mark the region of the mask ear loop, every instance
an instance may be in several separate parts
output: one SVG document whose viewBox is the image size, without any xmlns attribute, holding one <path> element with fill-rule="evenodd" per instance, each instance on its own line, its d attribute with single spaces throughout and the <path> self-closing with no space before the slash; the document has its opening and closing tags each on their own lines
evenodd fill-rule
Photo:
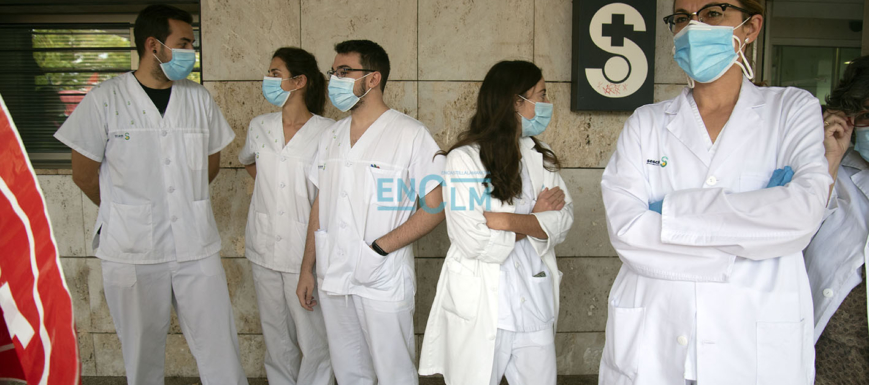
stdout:
<svg viewBox="0 0 869 385">
<path fill-rule="evenodd" d="M 744 50 L 748 43 L 749 39 L 747 36 L 744 42 L 740 41 L 739 38 L 734 35 L 731 37 L 736 40 L 736 41 L 739 46 L 739 56 L 742 60 L 741 62 L 737 60 L 736 64 L 741 68 L 743 73 L 749 80 L 753 80 L 755 75 L 752 68 L 745 55 Z M 734 31 L 742 26 L 749 20 L 751 20 L 751 16 L 745 20 L 738 26 L 734 27 Z"/>
<path fill-rule="evenodd" d="M 295 79 L 301 76 L 301 74 L 290 78 L 282 79 L 282 81 Z M 297 88 L 295 89 L 287 91 L 291 93 L 293 93 L 292 92 L 300 89 L 301 88 Z"/>
<path fill-rule="evenodd" d="M 739 48 L 739 57 L 743 60 L 735 62 L 742 70 L 744 74 L 749 80 L 753 80 L 755 76 L 753 70 L 744 53 L 744 47 L 747 45 L 748 39 L 747 37 L 745 43 L 740 42 L 738 38 L 735 35 L 733 38 L 740 43 Z"/>
<path fill-rule="evenodd" d="M 360 96 L 359 95 L 359 99 L 361 99 L 367 95 L 373 88 L 368 88 L 364 94 Z M 359 80 L 363 79 L 368 76 L 372 74 L 373 72 L 370 73 L 365 75 L 355 80 Z"/>
</svg>

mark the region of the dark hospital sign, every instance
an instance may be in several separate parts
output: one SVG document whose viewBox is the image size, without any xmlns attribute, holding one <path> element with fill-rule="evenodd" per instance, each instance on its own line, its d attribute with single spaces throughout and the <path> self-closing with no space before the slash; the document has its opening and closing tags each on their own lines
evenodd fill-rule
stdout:
<svg viewBox="0 0 869 385">
<path fill-rule="evenodd" d="M 573 0 L 571 111 L 606 110 L 633 110 L 642 105 L 653 103 L 656 17 L 656 2 L 648 0 L 627 0 L 620 2 L 604 0 Z"/>
</svg>

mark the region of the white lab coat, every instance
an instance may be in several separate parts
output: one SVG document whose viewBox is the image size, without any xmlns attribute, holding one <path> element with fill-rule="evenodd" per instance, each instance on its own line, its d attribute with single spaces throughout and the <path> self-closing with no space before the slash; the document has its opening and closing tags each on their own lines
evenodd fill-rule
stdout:
<svg viewBox="0 0 869 385">
<path fill-rule="evenodd" d="M 314 114 L 285 145 L 281 112 L 259 115 L 251 121 L 245 145 L 239 153 L 239 161 L 245 165 L 256 163 L 257 170 L 253 195 L 248 215 L 245 237 L 245 256 L 252 262 L 269 269 L 286 273 L 298 273 L 304 251 L 311 206 L 317 192 L 315 186 L 308 179 L 308 173 L 316 155 L 320 137 L 335 121 Z"/>
<path fill-rule="evenodd" d="M 407 281 L 415 285 L 413 250 L 412 245 L 408 245 L 384 257 L 374 252 L 369 246 L 374 241 L 405 223 L 415 211 L 416 198 L 422 199 L 437 186 L 443 169 L 444 156 L 435 156 L 440 149 L 425 126 L 418 121 L 395 110 L 387 110 L 373 123 L 351 148 L 350 143 L 351 116 L 338 121 L 322 135 L 309 178 L 319 189 L 319 228 L 315 233 L 317 277 L 322 291 L 334 295 L 357 295 L 371 300 L 388 301 L 402 301 L 406 293 L 404 286 Z"/>
<path fill-rule="evenodd" d="M 332 362 L 337 381 L 342 384 L 417 384 L 413 331 L 413 320 L 415 284 L 413 248 L 410 244 L 381 257 L 368 246 L 375 240 L 403 225 L 416 211 L 416 202 L 423 202 L 426 195 L 436 188 L 443 171 L 444 157 L 436 154 L 440 149 L 425 126 L 413 118 L 394 110 L 388 110 L 379 117 L 350 148 L 351 116 L 338 121 L 321 136 L 316 159 L 309 174 L 311 180 L 319 189 L 319 228 L 315 233 L 317 279 L 319 284 L 319 299 L 324 317 Z"/>
<path fill-rule="evenodd" d="M 101 203 L 94 232 L 94 246 L 97 257 L 114 262 L 144 264 L 202 259 L 219 252 L 221 243 L 211 206 L 208 184 L 208 156 L 218 152 L 236 137 L 212 97 L 203 86 L 185 79 L 173 82 L 170 99 L 163 117 L 159 112 L 132 73 L 125 73 L 102 83 L 90 91 L 55 135 L 57 139 L 86 157 L 101 164 L 99 175 Z"/>
<path fill-rule="evenodd" d="M 480 197 L 485 189 L 482 183 L 486 170 L 479 158 L 478 146 L 465 146 L 453 150 L 446 158 L 444 196 L 448 234 L 451 242 L 437 286 L 437 290 L 427 324 L 421 352 L 419 374 L 424 375 L 443 373 L 447 385 L 489 384 L 494 359 L 498 317 L 498 302 L 500 266 L 513 250 L 515 242 L 515 232 L 489 230 L 482 212 L 513 212 L 516 207 L 492 198 L 489 206 L 474 197 Z M 546 187 L 560 187 L 565 193 L 566 204 L 562 210 L 534 213 L 549 239 L 528 238 L 551 272 L 558 272 L 549 276 L 554 294 L 554 313 L 557 320 L 561 274 L 557 267 L 554 247 L 564 241 L 573 221 L 573 204 L 567 188 L 559 173 L 544 170 L 542 155 L 533 148 L 533 140 L 524 137 L 520 142 L 522 156 L 526 159 L 534 191 L 537 195 Z"/>
<path fill-rule="evenodd" d="M 818 100 L 805 91 L 792 88 L 759 88 L 745 78 L 736 106 L 718 138 L 714 155 L 708 151 L 709 138 L 688 88 L 674 99 L 640 108 L 629 118 L 618 141 L 617 150 L 606 167 L 601 184 L 611 242 L 623 263 L 609 296 L 606 342 L 600 367 L 600 384 L 681 384 L 691 377 L 704 385 L 731 384 L 809 384 L 813 382 L 812 303 L 802 252 L 821 222 L 831 181 L 824 156 L 822 118 Z M 787 187 L 765 188 L 774 170 L 790 165 L 795 173 Z M 649 210 L 649 203 L 663 199 L 663 215 Z"/>
<path fill-rule="evenodd" d="M 185 79 L 173 82 L 169 104 L 162 116 L 132 73 L 125 73 L 102 83 L 91 90 L 55 135 L 57 139 L 93 161 L 100 162 L 99 182 L 101 200 L 93 240 L 96 256 L 102 259 L 103 283 L 107 304 L 120 338 L 128 383 L 132 385 L 162 383 L 163 377 L 165 342 L 170 318 L 170 307 L 174 306 L 204 383 L 247 383 L 241 363 L 236 331 L 224 272 L 219 255 L 221 244 L 211 206 L 208 176 L 208 156 L 218 152 L 236 137 L 214 100 L 203 86 Z"/>
<path fill-rule="evenodd" d="M 255 117 L 250 123 L 245 144 L 238 156 L 240 162 L 245 165 L 256 164 L 255 186 L 249 210 L 245 238 L 245 256 L 251 261 L 262 329 L 266 347 L 265 366 L 266 374 L 270 382 L 280 384 L 299 384 L 322 385 L 334 383 L 323 315 L 319 306 L 310 311 L 303 309 L 295 293 L 299 278 L 299 271 L 305 247 L 307 230 L 311 207 L 317 191 L 307 176 L 316 154 L 320 136 L 335 121 L 314 114 L 293 136 L 288 143 L 285 139 L 281 111 Z"/>
<path fill-rule="evenodd" d="M 811 286 L 814 305 L 814 334 L 815 342 L 819 338 L 830 319 L 847 296 L 862 280 L 859 272 L 865 268 L 867 256 L 867 238 L 869 238 L 869 177 L 869 165 L 856 151 L 850 150 L 842 160 L 833 194 L 828 205 L 830 212 L 816 235 L 804 252 L 805 260 Z"/>
</svg>

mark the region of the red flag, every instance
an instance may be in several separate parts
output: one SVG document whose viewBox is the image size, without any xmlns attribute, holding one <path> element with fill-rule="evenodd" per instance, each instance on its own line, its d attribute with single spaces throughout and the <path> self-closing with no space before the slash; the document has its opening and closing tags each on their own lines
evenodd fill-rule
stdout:
<svg viewBox="0 0 869 385">
<path fill-rule="evenodd" d="M 71 298 L 62 273 L 56 244 L 50 225 L 43 195 L 17 130 L 0 96 L 0 157 L 0 251 L 0 323 L 6 326 L 0 328 L 0 378 L 20 379 L 30 384 L 49 384 L 76 385 L 80 383 L 80 367 Z"/>
</svg>

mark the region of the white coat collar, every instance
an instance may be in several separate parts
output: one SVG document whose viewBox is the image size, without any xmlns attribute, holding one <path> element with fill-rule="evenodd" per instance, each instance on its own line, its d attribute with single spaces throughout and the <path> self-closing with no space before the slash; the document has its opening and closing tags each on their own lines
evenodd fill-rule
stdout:
<svg viewBox="0 0 869 385">
<path fill-rule="evenodd" d="M 541 191 L 543 187 L 543 161 L 542 154 L 534 149 L 534 141 L 528 137 L 520 138 L 520 148 L 522 156 L 525 160 L 526 165 L 527 165 L 533 189 L 535 195 Z"/>
<path fill-rule="evenodd" d="M 706 165 L 713 169 L 722 164 L 730 154 L 739 149 L 743 143 L 752 138 L 754 132 L 765 128 L 762 120 L 755 109 L 764 106 L 765 102 L 758 88 L 744 76 L 737 103 L 725 127 L 717 139 L 720 143 L 713 159 L 708 150 L 706 141 L 708 134 L 696 124 L 700 118 L 689 102 L 691 88 L 686 87 L 681 94 L 671 101 L 665 112 L 669 115 L 668 130 L 678 139 L 700 160 Z"/>
<path fill-rule="evenodd" d="M 841 163 L 842 166 L 857 169 L 859 171 L 851 175 L 850 178 L 857 188 L 865 195 L 869 198 L 869 163 L 857 152 L 852 148 L 845 155 Z"/>
<path fill-rule="evenodd" d="M 149 109 L 152 116 L 156 117 L 156 122 L 160 123 L 164 122 L 171 112 L 174 112 L 174 105 L 177 99 L 176 95 L 176 91 L 179 87 L 179 83 L 184 80 L 178 81 L 174 81 L 171 88 L 169 101 L 163 114 L 161 115 L 151 99 L 145 91 L 143 87 L 132 71 L 119 76 L 126 76 L 126 80 L 128 92 L 135 95 L 136 99 L 141 102 L 140 108 Z"/>
<path fill-rule="evenodd" d="M 842 166 L 853 168 L 863 171 L 869 169 L 869 163 L 856 151 L 851 147 L 846 153 L 841 162 Z"/>
</svg>

